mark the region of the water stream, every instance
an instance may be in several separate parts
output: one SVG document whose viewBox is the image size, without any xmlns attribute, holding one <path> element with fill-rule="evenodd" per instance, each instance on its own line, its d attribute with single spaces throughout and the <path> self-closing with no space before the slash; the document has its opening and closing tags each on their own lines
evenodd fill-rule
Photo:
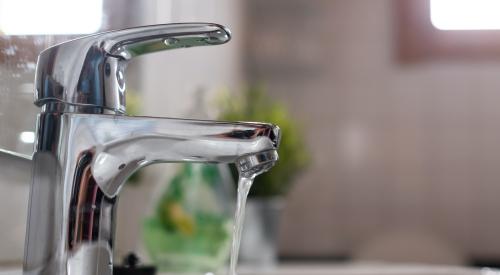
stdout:
<svg viewBox="0 0 500 275">
<path fill-rule="evenodd" d="M 254 155 L 246 156 L 242 158 L 236 163 L 239 174 L 237 194 L 237 200 L 234 223 L 232 245 L 231 250 L 229 271 L 227 275 L 237 275 L 236 268 L 237 265 L 242 232 L 245 215 L 245 208 L 248 195 L 255 177 L 260 174 L 266 172 L 275 164 L 278 159 L 278 155 L 275 149 Z"/>
<path fill-rule="evenodd" d="M 240 175 L 238 183 L 237 196 L 237 201 L 234 224 L 232 246 L 231 251 L 229 275 L 237 275 L 236 270 L 238 259 L 239 250 L 241 239 L 241 235 L 244 221 L 246 201 L 249 192 L 256 174 L 247 177 Z"/>
</svg>

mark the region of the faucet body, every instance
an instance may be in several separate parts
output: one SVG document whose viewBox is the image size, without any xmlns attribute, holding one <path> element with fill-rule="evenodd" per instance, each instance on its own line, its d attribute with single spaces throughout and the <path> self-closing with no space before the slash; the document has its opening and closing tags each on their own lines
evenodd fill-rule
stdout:
<svg viewBox="0 0 500 275">
<path fill-rule="evenodd" d="M 126 178 L 141 167 L 158 162 L 219 162 L 230 163 L 239 162 L 240 167 L 255 167 L 255 163 L 265 164 L 276 160 L 277 128 L 271 124 L 248 123 L 232 123 L 178 119 L 66 113 L 43 113 L 38 116 L 36 148 L 33 157 L 33 181 L 31 190 L 26 241 L 24 269 L 25 274 L 107 274 L 112 275 L 114 219 L 115 206 L 120 189 Z"/>
<path fill-rule="evenodd" d="M 242 175 L 250 175 L 267 170 L 277 161 L 277 150 L 280 138 L 279 127 L 263 123 L 226 122 L 126 116 L 124 69 L 128 60 L 140 54 L 162 50 L 193 46 L 225 44 L 230 38 L 229 30 L 219 25 L 203 23 L 172 24 L 143 27 L 92 35 L 60 44 L 44 51 L 39 56 L 35 81 L 35 104 L 42 108 L 37 118 L 36 137 L 32 159 L 11 156 L 25 167 L 28 162 L 32 164 L 32 181 L 30 193 L 23 273 L 27 275 L 111 275 L 113 258 L 114 212 L 120 189 L 128 176 L 142 167 L 159 162 L 212 162 L 235 163 Z M 6 152 L 0 150 L 0 163 L 6 162 Z"/>
</svg>

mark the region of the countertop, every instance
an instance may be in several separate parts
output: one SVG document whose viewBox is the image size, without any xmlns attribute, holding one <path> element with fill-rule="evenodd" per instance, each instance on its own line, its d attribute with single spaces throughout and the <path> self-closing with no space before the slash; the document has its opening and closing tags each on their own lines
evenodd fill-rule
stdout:
<svg viewBox="0 0 500 275">
<path fill-rule="evenodd" d="M 474 268 L 450 266 L 439 266 L 408 264 L 385 264 L 357 263 L 351 264 L 283 264 L 273 269 L 261 270 L 254 270 L 244 267 L 239 268 L 238 275 L 338 275 L 426 275 L 480 275 L 500 275 L 500 270 L 485 268 Z M 0 269 L 0 275 L 20 275 L 23 273 L 18 269 Z M 161 275 L 174 275 L 172 274 L 158 274 Z"/>
<path fill-rule="evenodd" d="M 241 275 L 325 275 L 410 275 L 424 275 L 428 274 L 451 275 L 500 275 L 500 271 L 492 269 L 484 269 L 450 266 L 439 266 L 408 264 L 385 264 L 363 263 L 352 263 L 348 264 L 288 264 L 282 265 L 273 270 L 252 270 L 242 267 L 239 273 Z"/>
</svg>

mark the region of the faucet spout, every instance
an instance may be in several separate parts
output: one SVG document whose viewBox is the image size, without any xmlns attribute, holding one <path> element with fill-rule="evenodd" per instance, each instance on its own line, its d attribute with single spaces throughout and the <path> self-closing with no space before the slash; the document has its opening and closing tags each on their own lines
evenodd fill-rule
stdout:
<svg viewBox="0 0 500 275">
<path fill-rule="evenodd" d="M 92 136 L 97 137 L 103 132 L 107 133 L 105 140 L 95 140 L 96 145 L 92 148 L 94 155 L 91 166 L 94 178 L 104 192 L 110 197 L 115 197 L 123 182 L 136 170 L 150 164 L 162 162 L 202 162 L 235 163 L 244 171 L 249 171 L 255 166 L 265 163 L 277 161 L 278 156 L 276 152 L 280 136 L 278 126 L 264 123 L 234 123 L 211 121 L 162 118 L 142 117 L 111 116 L 107 115 L 89 116 L 80 115 L 78 127 L 87 128 L 86 124 L 92 125 L 95 132 Z"/>
</svg>

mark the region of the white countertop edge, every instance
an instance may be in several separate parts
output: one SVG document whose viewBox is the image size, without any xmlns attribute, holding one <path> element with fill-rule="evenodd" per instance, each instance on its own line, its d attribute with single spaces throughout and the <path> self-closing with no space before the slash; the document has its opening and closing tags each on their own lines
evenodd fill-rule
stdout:
<svg viewBox="0 0 500 275">
<path fill-rule="evenodd" d="M 418 264 L 396 264 L 374 263 L 348 263 L 344 264 L 312 263 L 290 263 L 280 265 L 275 268 L 259 269 L 254 269 L 247 266 L 241 266 L 238 269 L 238 275 L 428 275 L 500 275 L 500 270 L 487 268 L 475 268 L 455 266 L 426 265 Z M 22 270 L 13 268 L 0 269 L 0 275 L 22 275 Z M 157 275 L 171 275 L 173 274 L 160 273 Z M 225 275 L 224 272 L 218 272 L 217 275 Z"/>
</svg>

